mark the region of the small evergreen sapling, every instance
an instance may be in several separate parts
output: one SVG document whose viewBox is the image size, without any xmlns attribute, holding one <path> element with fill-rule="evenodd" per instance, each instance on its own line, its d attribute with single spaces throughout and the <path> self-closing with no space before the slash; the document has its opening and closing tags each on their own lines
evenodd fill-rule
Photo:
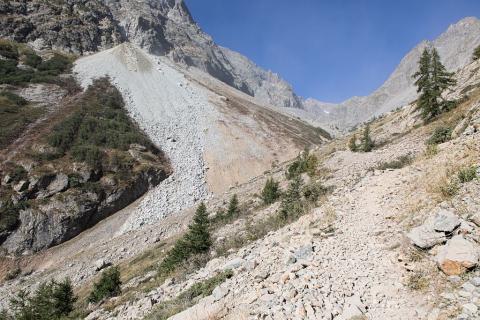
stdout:
<svg viewBox="0 0 480 320">
<path fill-rule="evenodd" d="M 99 281 L 95 283 L 93 289 L 90 294 L 89 299 L 90 302 L 98 303 L 104 299 L 116 296 L 121 293 L 121 287 L 120 272 L 118 267 L 111 267 L 103 272 Z"/>
<path fill-rule="evenodd" d="M 264 203 L 268 205 L 273 203 L 280 197 L 279 184 L 280 183 L 276 182 L 273 178 L 268 178 L 262 191 L 261 196 L 262 199 Z"/>
<path fill-rule="evenodd" d="M 475 61 L 480 59 L 480 46 L 479 46 L 475 48 L 472 59 Z"/>
<path fill-rule="evenodd" d="M 370 135 L 370 127 L 371 126 L 367 125 L 364 130 L 363 135 L 361 142 L 361 150 L 364 152 L 371 152 L 375 146 L 373 141 Z"/>
<path fill-rule="evenodd" d="M 356 141 L 357 141 L 357 137 L 356 134 L 354 134 L 349 141 L 349 148 L 352 152 L 356 152 L 358 151 L 358 147 Z"/>
</svg>

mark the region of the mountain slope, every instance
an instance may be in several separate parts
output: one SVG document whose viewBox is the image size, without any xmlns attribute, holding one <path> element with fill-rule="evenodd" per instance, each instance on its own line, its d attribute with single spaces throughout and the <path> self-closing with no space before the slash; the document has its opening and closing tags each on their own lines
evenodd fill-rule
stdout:
<svg viewBox="0 0 480 320">
<path fill-rule="evenodd" d="M 368 120 L 373 117 L 395 109 L 415 100 L 417 94 L 412 76 L 417 70 L 419 57 L 426 46 L 431 46 L 437 48 L 444 64 L 448 70 L 455 71 L 469 63 L 474 49 L 480 44 L 480 20 L 470 16 L 449 27 L 447 31 L 433 41 L 424 41 L 418 45 L 404 57 L 398 66 L 383 85 L 369 96 L 363 97 L 354 97 L 338 105 L 329 105 L 310 99 L 304 103 L 308 111 L 314 114 L 314 118 L 320 123 L 330 128 L 343 130 Z"/>
<path fill-rule="evenodd" d="M 236 184 L 243 183 L 269 169 L 275 164 L 292 158 L 305 148 L 321 144 L 329 138 L 327 134 L 302 122 L 267 107 L 260 106 L 246 95 L 203 73 L 191 73 L 178 67 L 167 59 L 152 55 L 133 45 L 125 43 L 112 49 L 80 59 L 76 63 L 74 70 L 81 80 L 83 86 L 87 86 L 93 79 L 107 75 L 122 93 L 133 118 L 137 121 L 155 143 L 162 146 L 173 164 L 173 175 L 145 198 L 138 214 L 132 215 L 132 220 L 127 222 L 124 229 L 133 229 L 147 222 L 151 222 L 192 205 L 200 199 L 205 199 L 209 192 L 222 192 Z"/>
</svg>

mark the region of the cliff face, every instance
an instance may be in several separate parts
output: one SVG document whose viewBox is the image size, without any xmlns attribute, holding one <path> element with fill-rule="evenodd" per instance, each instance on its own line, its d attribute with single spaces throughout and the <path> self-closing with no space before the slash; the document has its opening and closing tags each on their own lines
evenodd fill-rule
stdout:
<svg viewBox="0 0 480 320">
<path fill-rule="evenodd" d="M 301 108 L 301 101 L 295 94 L 290 85 L 278 76 L 260 68 L 245 57 L 215 44 L 211 37 L 202 31 L 195 22 L 183 0 L 163 0 L 157 1 L 149 0 L 140 2 L 127 0 L 70 0 L 51 2 L 35 0 L 31 1 L 0 1 L 0 37 L 7 37 L 20 42 L 32 42 L 36 47 L 58 49 L 78 54 L 86 54 L 112 47 L 122 42 L 129 41 L 155 54 L 168 56 L 175 62 L 197 68 L 234 87 L 256 98 L 263 103 L 281 107 Z"/>
</svg>

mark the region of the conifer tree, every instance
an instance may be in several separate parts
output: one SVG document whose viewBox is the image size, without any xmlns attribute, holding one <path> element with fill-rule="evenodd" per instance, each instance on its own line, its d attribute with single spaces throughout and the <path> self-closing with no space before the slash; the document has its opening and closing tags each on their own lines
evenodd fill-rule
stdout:
<svg viewBox="0 0 480 320">
<path fill-rule="evenodd" d="M 302 187 L 303 183 L 300 176 L 295 176 L 291 181 L 289 185 L 288 189 L 283 198 L 280 208 L 280 219 L 287 220 L 301 215 L 303 208 L 301 200 L 302 195 L 301 194 Z"/>
<path fill-rule="evenodd" d="M 479 46 L 475 48 L 472 59 L 475 61 L 479 59 L 480 59 L 480 46 Z"/>
<path fill-rule="evenodd" d="M 20 320 L 49 320 L 62 319 L 69 315 L 73 310 L 73 306 L 76 300 L 70 280 L 66 279 L 64 281 L 59 283 L 52 281 L 40 284 L 37 290 L 31 295 L 24 291 L 20 291 L 16 298 L 11 300 L 11 309 L 13 312 L 13 318 Z"/>
<path fill-rule="evenodd" d="M 234 194 L 231 198 L 229 204 L 226 215 L 230 218 L 233 217 L 237 216 L 238 212 L 239 214 L 239 209 L 238 207 L 239 203 L 238 198 L 236 194 Z"/>
<path fill-rule="evenodd" d="M 365 152 L 369 152 L 373 150 L 374 146 L 374 143 L 370 135 L 370 127 L 371 126 L 367 125 L 364 130 L 363 136 L 361 142 L 361 150 Z"/>
<path fill-rule="evenodd" d="M 261 194 L 261 197 L 264 203 L 268 205 L 273 203 L 278 199 L 280 195 L 279 188 L 279 183 L 274 180 L 273 178 L 269 178 L 266 182 Z"/>
<path fill-rule="evenodd" d="M 438 115 L 449 108 L 450 103 L 442 98 L 442 92 L 455 84 L 452 73 L 448 72 L 440 60 L 440 57 L 437 50 L 434 47 L 431 51 L 427 48 L 425 48 L 419 61 L 419 70 L 412 76 L 416 79 L 415 84 L 417 87 L 417 92 L 421 94 L 417 102 L 418 107 L 422 110 L 423 117 L 428 120 Z"/>
<path fill-rule="evenodd" d="M 192 253 L 202 253 L 207 252 L 212 244 L 211 238 L 209 230 L 209 220 L 207 210 L 205 204 L 202 202 L 197 209 L 194 217 L 193 222 L 189 227 L 189 230 L 185 237 L 186 244 Z"/>
<path fill-rule="evenodd" d="M 352 152 L 356 152 L 358 151 L 358 147 L 356 142 L 357 138 L 356 134 L 354 134 L 351 138 L 349 142 L 349 148 Z"/>
</svg>

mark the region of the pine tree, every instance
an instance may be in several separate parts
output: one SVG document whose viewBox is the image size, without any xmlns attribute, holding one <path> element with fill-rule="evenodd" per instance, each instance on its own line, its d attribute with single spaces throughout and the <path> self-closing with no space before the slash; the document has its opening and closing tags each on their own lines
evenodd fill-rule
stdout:
<svg viewBox="0 0 480 320">
<path fill-rule="evenodd" d="M 21 291 L 16 298 L 11 301 L 11 308 L 14 312 L 13 316 L 15 319 L 26 320 L 48 320 L 61 319 L 69 315 L 73 310 L 76 299 L 69 279 L 65 279 L 63 282 L 59 283 L 52 281 L 40 284 L 37 290 L 30 296 L 25 291 Z"/>
<path fill-rule="evenodd" d="M 118 267 L 111 267 L 103 272 L 99 281 L 95 283 L 93 289 L 90 294 L 89 301 L 95 303 L 99 302 L 105 298 L 115 297 L 121 293 L 121 287 L 120 272 Z"/>
<path fill-rule="evenodd" d="M 474 51 L 472 59 L 475 61 L 479 59 L 480 59 L 480 46 L 478 46 Z"/>
<path fill-rule="evenodd" d="M 205 204 L 202 202 L 197 209 L 194 217 L 193 222 L 189 227 L 189 230 L 185 237 L 185 240 L 190 251 L 195 254 L 207 252 L 212 244 L 211 238 L 209 230 L 209 220 L 207 210 Z"/>
<path fill-rule="evenodd" d="M 239 212 L 239 207 L 238 209 L 239 203 L 238 198 L 236 194 L 235 194 L 231 197 L 227 211 L 226 216 L 228 218 L 236 217 L 237 216 Z"/>
<path fill-rule="evenodd" d="M 261 197 L 264 203 L 268 205 L 273 203 L 278 199 L 280 195 L 279 188 L 279 183 L 274 180 L 273 178 L 269 178 L 266 182 L 261 194 Z"/>
<path fill-rule="evenodd" d="M 430 51 L 426 48 L 423 52 L 419 62 L 419 71 L 412 76 L 416 79 L 415 84 L 417 87 L 417 92 L 421 94 L 417 102 L 418 107 L 422 110 L 423 117 L 428 120 L 438 115 L 449 108 L 450 103 L 442 98 L 442 92 L 455 84 L 452 73 L 449 73 L 441 62 L 440 57 L 437 50 L 434 48 Z"/>
<path fill-rule="evenodd" d="M 374 143 L 370 135 L 370 127 L 371 126 L 367 125 L 364 130 L 363 136 L 361 142 L 361 150 L 365 152 L 369 152 L 373 150 L 374 146 Z"/>
<path fill-rule="evenodd" d="M 303 183 L 300 176 L 295 176 L 292 180 L 289 185 L 288 189 L 283 198 L 281 204 L 279 213 L 281 219 L 286 220 L 296 217 L 300 216 L 303 210 L 301 199 L 302 196 L 301 193 Z"/>
<path fill-rule="evenodd" d="M 53 292 L 53 301 L 54 301 L 53 305 L 56 314 L 64 315 L 68 315 L 69 313 L 73 311 L 73 305 L 77 299 L 73 292 L 73 290 L 70 279 L 66 278 L 64 281 L 57 284 L 55 289 Z"/>
<path fill-rule="evenodd" d="M 437 50 L 433 47 L 431 55 L 431 74 L 432 91 L 434 98 L 434 103 L 437 104 L 435 111 L 439 112 L 432 115 L 435 116 L 441 113 L 447 104 L 447 102 L 442 97 L 442 93 L 447 89 L 455 85 L 456 83 L 455 79 L 453 78 L 454 74 L 447 71 L 444 65 L 440 62 L 440 57 Z"/>
<path fill-rule="evenodd" d="M 355 133 L 351 138 L 349 142 L 349 148 L 352 152 L 356 152 L 358 151 L 358 147 L 356 143 L 357 137 Z"/>
</svg>

